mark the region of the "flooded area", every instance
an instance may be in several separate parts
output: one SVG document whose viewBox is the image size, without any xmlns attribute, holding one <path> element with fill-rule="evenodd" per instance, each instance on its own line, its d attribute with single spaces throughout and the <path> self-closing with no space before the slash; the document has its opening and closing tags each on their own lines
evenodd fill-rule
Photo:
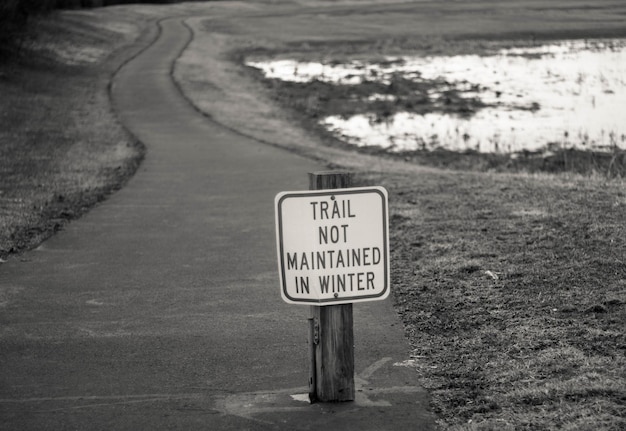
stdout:
<svg viewBox="0 0 626 431">
<path fill-rule="evenodd" d="M 311 62 L 283 59 L 248 61 L 247 65 L 261 70 L 265 77 L 305 85 L 313 83 L 346 87 L 367 86 L 368 90 L 351 96 L 351 103 L 356 96 L 363 108 L 350 112 L 329 113 L 320 117 L 319 122 L 338 138 L 356 146 L 378 146 L 394 151 L 429 150 L 440 148 L 456 151 L 471 150 L 486 153 L 546 152 L 552 149 L 576 148 L 609 151 L 615 148 L 626 149 L 626 39 L 607 40 L 572 40 L 515 48 L 501 48 L 488 53 L 447 56 L 409 56 L 387 57 L 379 61 Z"/>
</svg>

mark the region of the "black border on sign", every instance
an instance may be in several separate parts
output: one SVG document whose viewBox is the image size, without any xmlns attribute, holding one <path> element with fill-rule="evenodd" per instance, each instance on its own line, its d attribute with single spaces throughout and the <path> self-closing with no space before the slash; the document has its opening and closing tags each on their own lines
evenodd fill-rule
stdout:
<svg viewBox="0 0 626 431">
<path fill-rule="evenodd" d="M 278 243 L 280 259 L 281 283 L 281 288 L 284 296 L 293 302 L 316 304 L 323 304 L 344 303 L 381 297 L 385 295 L 389 288 L 389 275 L 388 224 L 387 201 L 385 194 L 378 188 L 346 188 L 344 189 L 326 189 L 318 191 L 294 192 L 288 192 L 282 195 L 277 202 L 277 213 Z M 330 298 L 317 300 L 311 299 L 295 299 L 288 295 L 286 287 L 283 235 L 283 227 L 282 204 L 285 199 L 290 198 L 317 196 L 350 195 L 351 194 L 362 194 L 364 193 L 376 193 L 381 197 L 382 205 L 383 235 L 383 242 L 385 262 L 384 263 L 384 287 L 380 293 L 371 295 L 365 295 L 340 298 Z"/>
</svg>

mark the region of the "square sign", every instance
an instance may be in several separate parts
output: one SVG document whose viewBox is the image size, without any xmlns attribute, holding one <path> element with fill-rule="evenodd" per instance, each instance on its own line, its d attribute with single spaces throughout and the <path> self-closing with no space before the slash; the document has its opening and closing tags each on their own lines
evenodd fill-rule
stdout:
<svg viewBox="0 0 626 431">
<path fill-rule="evenodd" d="M 383 187 L 368 187 L 279 193 L 275 199 L 275 209 L 278 259 L 282 298 L 289 303 L 311 305 L 331 305 L 385 299 L 389 293 L 388 195 Z"/>
</svg>

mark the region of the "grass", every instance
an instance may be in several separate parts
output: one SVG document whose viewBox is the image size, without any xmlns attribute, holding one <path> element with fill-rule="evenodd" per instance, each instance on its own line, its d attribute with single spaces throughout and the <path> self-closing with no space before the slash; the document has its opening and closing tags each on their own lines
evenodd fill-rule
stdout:
<svg viewBox="0 0 626 431">
<path fill-rule="evenodd" d="M 322 56 L 331 51 L 347 55 L 362 47 L 372 47 L 372 31 L 381 50 L 405 49 L 431 40 L 445 51 L 447 37 L 501 38 L 501 33 L 542 37 L 613 35 L 624 26 L 613 19 L 624 7 L 617 2 L 597 1 L 591 9 L 583 2 L 511 0 L 494 9 L 494 2 L 436 2 L 360 7 L 338 5 L 309 9 L 223 2 L 210 5 L 212 19 L 195 18 L 188 21 L 196 38 L 181 58 L 174 73 L 182 89 L 200 109 L 231 128 L 318 159 L 357 170 L 360 185 L 384 185 L 390 193 L 393 297 L 396 309 L 404 322 L 416 372 L 431 394 L 431 406 L 444 430 L 617 430 L 626 428 L 626 336 L 623 329 L 626 318 L 626 187 L 623 179 L 608 180 L 604 174 L 540 174 L 439 169 L 326 146 L 320 137 L 302 128 L 299 115 L 277 104 L 273 93 L 240 65 L 242 51 L 279 52 L 305 48 Z M 118 51 L 137 35 L 133 22 L 144 23 L 151 14 L 138 6 L 59 14 L 39 29 L 42 40 L 60 43 L 59 34 L 95 55 L 75 64 L 56 49 L 40 49 L 36 39 L 24 47 L 20 58 L 0 65 L 0 224 L 0 258 L 30 248 L 124 183 L 140 159 L 143 149 L 124 132 L 110 109 L 105 87 L 116 61 L 107 55 Z M 320 37 L 319 23 L 328 30 Z"/>
<path fill-rule="evenodd" d="M 0 259 L 30 249 L 64 226 L 68 220 L 74 219 L 122 185 L 132 175 L 143 155 L 143 147 L 124 131 L 110 107 L 107 90 L 108 80 L 116 66 L 116 60 L 110 56 L 137 35 L 138 29 L 130 21 L 117 23 L 117 30 L 105 29 L 92 12 L 77 12 L 72 14 L 57 14 L 31 21 L 30 33 L 0 64 L 0 116 L 2 123 L 0 134 Z"/>
<path fill-rule="evenodd" d="M 362 182 L 385 185 L 391 192 L 392 244 L 392 282 L 395 302 L 413 346 L 413 359 L 426 387 L 431 391 L 434 408 L 444 429 L 492 430 L 509 429 L 579 429 L 616 430 L 625 427 L 626 371 L 624 322 L 626 318 L 626 228 L 622 221 L 626 206 L 623 184 L 573 177 L 448 173 L 422 175 L 419 180 L 386 174 L 365 176 Z"/>
</svg>

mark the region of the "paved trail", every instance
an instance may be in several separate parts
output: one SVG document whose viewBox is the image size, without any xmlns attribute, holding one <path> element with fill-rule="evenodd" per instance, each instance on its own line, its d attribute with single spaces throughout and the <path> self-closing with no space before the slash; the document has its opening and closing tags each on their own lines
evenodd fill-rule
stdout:
<svg viewBox="0 0 626 431">
<path fill-rule="evenodd" d="M 324 169 L 311 161 L 240 136 L 201 116 L 181 95 L 169 76 L 172 64 L 191 36 L 179 18 L 161 21 L 159 38 L 118 73 L 111 87 L 114 104 L 125 124 L 148 148 L 146 159 L 129 185 L 31 253 L 0 266 L 0 364 L 0 429 L 170 430 L 273 429 L 433 429 L 424 391 L 416 386 L 414 371 L 393 364 L 407 360 L 408 347 L 389 300 L 355 305 L 357 399 L 354 403 L 308 405 L 291 395 L 306 393 L 307 371 L 306 319 L 309 307 L 288 305 L 281 302 L 277 281 L 272 197 L 279 191 L 307 189 L 307 172 Z"/>
</svg>

